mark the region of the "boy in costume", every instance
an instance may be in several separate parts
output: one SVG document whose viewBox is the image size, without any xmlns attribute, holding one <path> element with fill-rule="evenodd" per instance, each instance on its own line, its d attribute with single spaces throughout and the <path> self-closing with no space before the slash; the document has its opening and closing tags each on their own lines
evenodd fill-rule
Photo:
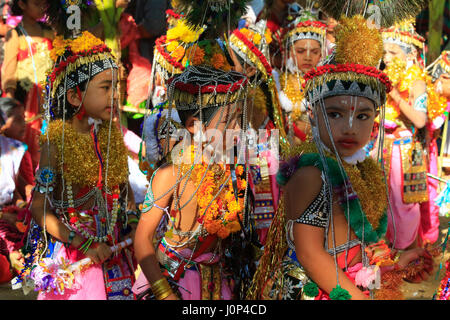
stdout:
<svg viewBox="0 0 450 320">
<path fill-rule="evenodd" d="M 245 1 L 235 1 L 230 9 L 224 1 L 181 1 L 179 9 L 186 14 L 186 20 L 193 29 L 199 26 L 207 25 L 201 38 L 187 47 L 180 63 L 186 68 L 183 72 L 172 77 L 167 83 L 168 95 L 168 121 L 175 107 L 184 130 L 178 131 L 180 137 L 166 158 L 166 162 L 153 172 L 136 235 L 135 250 L 142 273 L 133 289 L 138 296 L 148 299 L 231 299 L 240 296 L 249 271 L 241 267 L 244 260 L 249 259 L 251 255 L 239 252 L 241 259 L 236 256 L 235 250 L 247 250 L 242 239 L 249 224 L 249 209 L 251 205 L 247 184 L 248 172 L 242 163 L 242 149 L 238 147 L 236 153 L 234 140 L 245 141 L 243 136 L 227 139 L 226 130 L 247 129 L 247 108 L 245 103 L 248 81 L 247 76 L 231 70 L 233 63 L 226 50 L 224 41 L 219 38 L 224 32 L 229 11 L 233 16 L 230 23 L 237 23 L 237 18 L 245 8 Z M 168 137 L 165 142 L 166 147 L 170 142 Z"/>
<path fill-rule="evenodd" d="M 364 17 L 349 10 L 350 18 L 341 17 L 336 32 L 336 50 L 332 62 L 317 68 L 305 75 L 305 90 L 309 105 L 308 109 L 312 130 L 312 140 L 303 143 L 284 155 L 287 161 L 281 165 L 277 180 L 283 187 L 283 197 L 271 227 L 264 254 L 260 261 L 248 299 L 306 299 L 325 300 L 368 299 L 371 290 L 376 288 L 381 267 L 404 267 L 413 259 L 427 254 L 421 248 L 406 253 L 396 258 L 381 239 L 386 229 L 387 196 L 382 171 L 375 160 L 367 156 L 363 148 L 370 138 L 375 118 L 379 111 L 383 114 L 383 103 L 392 86 L 386 75 L 376 68 L 383 54 L 382 40 L 378 30 L 369 28 Z M 432 262 L 429 256 L 425 266 L 429 269 Z"/>
<path fill-rule="evenodd" d="M 102 41 L 86 31 L 74 39 L 55 38 L 51 55 L 56 63 L 47 78 L 47 97 L 44 116 L 49 125 L 40 138 L 42 152 L 31 208 L 33 219 L 29 230 L 26 249 L 28 253 L 20 279 L 25 280 L 25 286 L 33 286 L 40 291 L 37 299 L 100 299 L 134 299 L 131 289 L 134 282 L 134 264 L 132 252 L 127 249 L 113 251 L 126 238 L 133 237 L 138 218 L 128 180 L 127 151 L 120 128 L 116 122 L 118 103 L 117 80 L 117 66 L 109 48 Z"/>
<path fill-rule="evenodd" d="M 418 60 L 418 50 L 423 49 L 424 39 L 415 33 L 414 27 L 409 20 L 404 20 L 382 31 L 385 53 L 383 59 L 386 65 L 386 72 L 393 82 L 393 90 L 388 95 L 386 105 L 386 136 L 384 148 L 391 203 L 392 216 L 394 220 L 388 215 L 389 222 L 386 237 L 393 244 L 395 248 L 402 249 L 419 246 L 419 232 L 421 215 L 426 214 L 435 214 L 427 208 L 421 208 L 423 203 L 434 200 L 429 197 L 429 182 L 427 176 L 429 163 L 427 155 L 428 151 L 426 144 L 428 113 L 427 109 L 428 100 L 426 75 Z M 432 211 L 436 211 L 435 205 Z"/>
<path fill-rule="evenodd" d="M 316 67 L 326 58 L 326 25 L 320 21 L 307 10 L 303 10 L 297 18 L 291 23 L 284 36 L 283 47 L 284 56 L 283 67 L 279 80 L 279 99 L 285 115 L 288 129 L 288 136 L 291 143 L 297 144 L 305 140 L 310 133 L 310 128 L 308 118 L 306 113 L 305 98 L 304 92 L 302 88 L 304 81 L 303 77 L 307 72 Z"/>
</svg>

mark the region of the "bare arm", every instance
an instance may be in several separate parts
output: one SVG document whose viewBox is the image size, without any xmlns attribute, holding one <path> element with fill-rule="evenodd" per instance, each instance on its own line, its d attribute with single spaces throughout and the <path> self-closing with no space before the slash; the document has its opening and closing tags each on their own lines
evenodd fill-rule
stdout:
<svg viewBox="0 0 450 320">
<path fill-rule="evenodd" d="M 427 113 L 422 111 L 414 109 L 414 105 L 416 101 L 422 94 L 426 93 L 426 84 L 422 81 L 416 81 L 410 90 L 410 94 L 409 101 L 411 101 L 411 104 L 405 101 L 401 96 L 397 88 L 394 88 L 389 94 L 394 101 L 399 107 L 402 113 L 419 129 L 425 126 L 427 121 Z"/>
<path fill-rule="evenodd" d="M 165 196 L 159 199 L 167 190 L 175 184 L 175 177 L 173 174 L 171 165 L 158 170 L 154 177 L 151 188 L 153 192 L 154 199 L 158 199 L 155 203 L 158 206 L 154 206 L 147 212 L 142 214 L 137 227 L 134 245 L 135 255 L 143 273 L 150 284 L 164 277 L 160 270 L 160 266 L 155 254 L 155 248 L 153 242 L 156 230 L 165 212 L 157 207 L 164 208 L 169 206 L 171 201 L 173 192 L 172 191 L 168 192 Z M 172 299 L 177 298 L 173 293 L 167 298 Z"/>
<path fill-rule="evenodd" d="M 31 210 L 32 216 L 36 223 L 43 228 L 50 234 L 64 243 L 68 243 L 69 241 L 70 230 L 55 216 L 51 210 L 50 204 L 44 195 L 35 189 L 31 206 Z M 102 243 L 95 247 L 91 246 L 85 255 L 96 263 L 100 263 L 107 259 L 112 253 L 107 244 Z M 40 169 L 48 166 L 52 168 L 56 168 L 56 159 L 52 158 L 48 158 L 47 154 L 48 146 L 44 146 L 40 161 Z M 75 235 L 71 243 L 72 247 L 77 248 L 86 240 L 79 235 Z M 55 156 L 56 152 L 54 147 L 50 146 L 50 154 Z"/>
<path fill-rule="evenodd" d="M 308 275 L 320 288 L 329 293 L 336 287 L 338 274 L 340 286 L 348 291 L 352 298 L 356 300 L 367 299 L 367 297 L 351 282 L 340 268 L 336 267 L 334 259 L 324 248 L 325 236 L 325 229 L 301 223 L 294 223 L 293 230 L 293 238 L 295 246 L 297 258 L 300 263 L 304 268 Z M 286 186 L 286 214 L 288 219 L 297 219 L 306 210 L 309 205 L 318 195 L 322 186 L 322 180 L 320 170 L 314 167 L 306 167 L 297 171 Z"/>
</svg>

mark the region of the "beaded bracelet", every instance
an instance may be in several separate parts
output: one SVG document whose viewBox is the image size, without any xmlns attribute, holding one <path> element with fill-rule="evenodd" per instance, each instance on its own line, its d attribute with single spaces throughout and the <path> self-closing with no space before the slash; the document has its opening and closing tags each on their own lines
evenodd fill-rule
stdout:
<svg viewBox="0 0 450 320">
<path fill-rule="evenodd" d="M 69 248 L 76 234 L 75 231 L 71 230 L 69 234 L 68 241 L 68 242 L 63 245 L 67 248 Z"/>
<path fill-rule="evenodd" d="M 173 293 L 171 288 L 166 278 L 163 278 L 156 281 L 151 285 L 151 289 L 154 295 L 157 300 L 162 300 L 169 296 L 169 295 Z"/>
</svg>

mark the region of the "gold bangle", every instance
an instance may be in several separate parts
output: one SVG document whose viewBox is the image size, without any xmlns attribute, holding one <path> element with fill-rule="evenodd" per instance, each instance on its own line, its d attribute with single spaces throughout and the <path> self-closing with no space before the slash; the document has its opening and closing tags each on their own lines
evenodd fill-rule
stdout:
<svg viewBox="0 0 450 320">
<path fill-rule="evenodd" d="M 154 282 L 151 286 L 152 291 L 154 295 L 157 300 L 161 300 L 165 298 L 171 294 L 172 290 L 166 278 L 162 278 Z"/>
<path fill-rule="evenodd" d="M 157 297 L 157 300 L 162 300 L 166 298 L 171 294 L 172 294 L 172 290 L 171 289 L 161 294 Z"/>
</svg>

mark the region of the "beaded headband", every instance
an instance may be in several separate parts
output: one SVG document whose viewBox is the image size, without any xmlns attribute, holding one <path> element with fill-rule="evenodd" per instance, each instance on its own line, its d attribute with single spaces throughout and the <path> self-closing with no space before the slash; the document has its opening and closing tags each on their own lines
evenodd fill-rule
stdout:
<svg viewBox="0 0 450 320">
<path fill-rule="evenodd" d="M 182 73 L 175 76 L 168 80 L 168 94 L 169 106 L 173 102 L 178 110 L 199 110 L 204 108 L 219 107 L 232 104 L 245 98 L 244 92 L 248 84 L 248 80 L 246 76 L 240 73 L 234 71 L 226 72 L 222 70 L 214 69 L 208 66 L 190 66 Z"/>
<path fill-rule="evenodd" d="M 260 20 L 256 25 L 252 25 L 247 28 L 238 29 L 234 30 L 229 39 L 229 43 L 234 52 L 248 64 L 257 68 L 264 78 L 268 78 L 272 73 L 272 68 L 267 58 L 269 54 L 268 51 L 268 46 L 272 41 L 271 31 L 266 26 L 266 21 Z"/>
<path fill-rule="evenodd" d="M 110 50 L 103 41 L 97 38 L 86 30 L 81 36 L 74 39 L 64 39 L 58 36 L 53 42 L 53 48 L 49 56 L 55 61 L 55 66 L 47 78 L 51 87 L 51 97 L 58 99 L 64 95 L 68 90 L 76 87 L 80 84 L 98 74 L 106 70 L 118 67 Z"/>
<path fill-rule="evenodd" d="M 422 50 L 424 46 L 425 39 L 416 32 L 415 31 L 414 26 L 411 19 L 407 19 L 389 28 L 382 30 L 382 34 L 383 42 L 388 43 L 393 43 L 407 49 L 406 52 L 412 48 L 411 45 Z"/>
<path fill-rule="evenodd" d="M 351 18 L 342 18 L 341 22 L 336 31 L 335 63 L 321 66 L 307 73 L 304 78 L 306 83 L 302 84 L 306 91 L 309 102 L 312 104 L 327 97 L 339 95 L 346 95 L 366 97 L 374 102 L 378 107 L 385 103 L 386 93 L 390 91 L 392 86 L 386 74 L 376 68 L 383 55 L 383 49 L 381 37 L 377 29 L 372 29 L 367 26 L 366 21 L 362 16 L 356 16 Z"/>
<path fill-rule="evenodd" d="M 326 35 L 326 30 L 327 26 L 322 22 L 318 21 L 306 20 L 308 21 L 303 21 L 299 22 L 290 30 L 285 34 L 284 40 L 287 46 L 291 45 L 293 43 L 298 40 L 309 39 L 315 40 L 319 42 L 323 48 Z"/>
</svg>

